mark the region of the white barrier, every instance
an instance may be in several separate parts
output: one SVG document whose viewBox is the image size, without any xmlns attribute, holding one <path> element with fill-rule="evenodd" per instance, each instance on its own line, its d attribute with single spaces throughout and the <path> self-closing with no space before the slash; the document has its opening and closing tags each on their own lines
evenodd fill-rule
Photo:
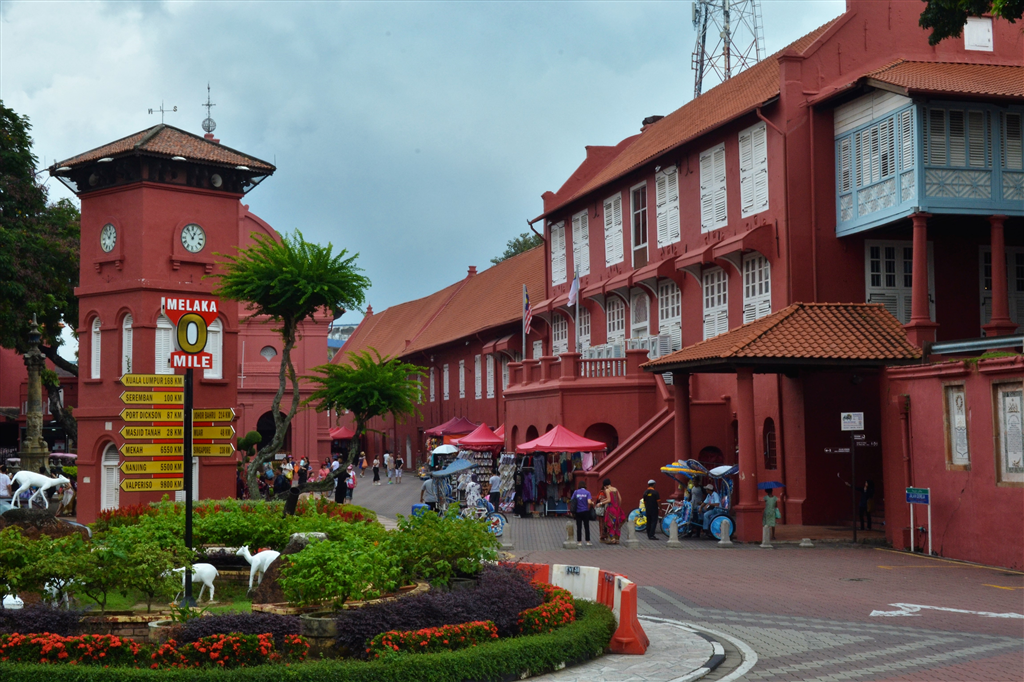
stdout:
<svg viewBox="0 0 1024 682">
<path fill-rule="evenodd" d="M 553 564 L 551 568 L 551 584 L 568 590 L 577 598 L 593 601 L 598 601 L 598 589 L 600 569 L 596 567 Z"/>
</svg>

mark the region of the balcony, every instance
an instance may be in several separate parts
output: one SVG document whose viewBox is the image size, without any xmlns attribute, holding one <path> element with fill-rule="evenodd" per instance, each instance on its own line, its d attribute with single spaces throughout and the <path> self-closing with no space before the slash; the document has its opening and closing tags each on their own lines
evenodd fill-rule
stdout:
<svg viewBox="0 0 1024 682">
<path fill-rule="evenodd" d="M 539 388 L 549 389 L 561 386 L 577 388 L 588 386 L 614 385 L 618 387 L 632 385 L 654 387 L 655 376 L 640 369 L 640 365 L 648 360 L 649 351 L 645 349 L 626 349 L 625 357 L 583 358 L 579 353 L 563 353 L 559 357 L 547 356 L 537 359 L 509 364 L 510 379 L 505 394 L 510 396 Z"/>
</svg>

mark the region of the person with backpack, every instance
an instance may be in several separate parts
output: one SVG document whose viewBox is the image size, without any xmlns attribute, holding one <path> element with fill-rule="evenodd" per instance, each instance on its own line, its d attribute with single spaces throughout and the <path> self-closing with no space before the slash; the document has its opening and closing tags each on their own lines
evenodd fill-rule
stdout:
<svg viewBox="0 0 1024 682">
<path fill-rule="evenodd" d="M 357 484 L 357 478 L 354 467 L 353 465 L 349 465 L 347 471 L 347 475 L 345 483 L 345 501 L 350 504 L 352 501 L 354 489 Z"/>
<path fill-rule="evenodd" d="M 396 484 L 400 484 L 402 480 L 402 473 L 404 465 L 404 460 L 401 456 L 397 456 L 395 462 L 395 476 Z"/>
</svg>

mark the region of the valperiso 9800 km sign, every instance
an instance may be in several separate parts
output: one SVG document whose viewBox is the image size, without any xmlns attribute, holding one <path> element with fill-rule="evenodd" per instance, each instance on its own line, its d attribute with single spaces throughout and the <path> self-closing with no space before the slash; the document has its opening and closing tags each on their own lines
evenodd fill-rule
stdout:
<svg viewBox="0 0 1024 682">
<path fill-rule="evenodd" d="M 164 313 L 176 326 L 175 337 L 179 350 L 171 352 L 171 364 L 172 368 L 213 369 L 213 358 L 211 353 L 205 351 L 208 338 L 208 328 L 218 317 L 218 300 L 192 297 L 172 298 L 162 297 L 161 306 Z"/>
</svg>

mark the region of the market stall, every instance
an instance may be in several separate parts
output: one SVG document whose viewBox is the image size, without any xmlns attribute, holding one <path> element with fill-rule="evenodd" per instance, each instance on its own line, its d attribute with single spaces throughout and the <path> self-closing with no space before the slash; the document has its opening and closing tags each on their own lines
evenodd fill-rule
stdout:
<svg viewBox="0 0 1024 682">
<path fill-rule="evenodd" d="M 486 424 L 482 424 L 469 434 L 451 442 L 460 449 L 460 458 L 468 459 L 473 462 L 472 480 L 489 491 L 488 483 L 491 476 L 497 471 L 502 480 L 499 490 L 503 504 L 507 499 L 510 510 L 514 492 L 514 458 L 505 458 L 509 460 L 502 467 L 499 454 L 504 446 L 504 439 L 489 429 Z"/>
<path fill-rule="evenodd" d="M 351 439 L 355 437 L 355 433 L 353 429 L 346 427 L 337 427 L 329 429 L 329 434 L 331 438 L 331 454 L 346 454 L 349 452 Z"/>
<path fill-rule="evenodd" d="M 451 444 L 453 440 L 469 434 L 476 429 L 479 425 L 463 417 L 454 417 L 442 424 L 427 430 L 424 433 L 426 437 L 425 452 L 434 453 L 439 446 Z M 438 459 L 435 455 L 429 465 L 431 467 L 447 465 L 454 457 Z"/>
<path fill-rule="evenodd" d="M 514 513 L 524 516 L 567 512 L 569 499 L 574 489 L 574 471 L 590 471 L 595 463 L 595 455 L 606 450 L 605 443 L 580 436 L 562 426 L 558 425 L 538 438 L 519 445 L 516 449 L 514 483 Z"/>
</svg>

